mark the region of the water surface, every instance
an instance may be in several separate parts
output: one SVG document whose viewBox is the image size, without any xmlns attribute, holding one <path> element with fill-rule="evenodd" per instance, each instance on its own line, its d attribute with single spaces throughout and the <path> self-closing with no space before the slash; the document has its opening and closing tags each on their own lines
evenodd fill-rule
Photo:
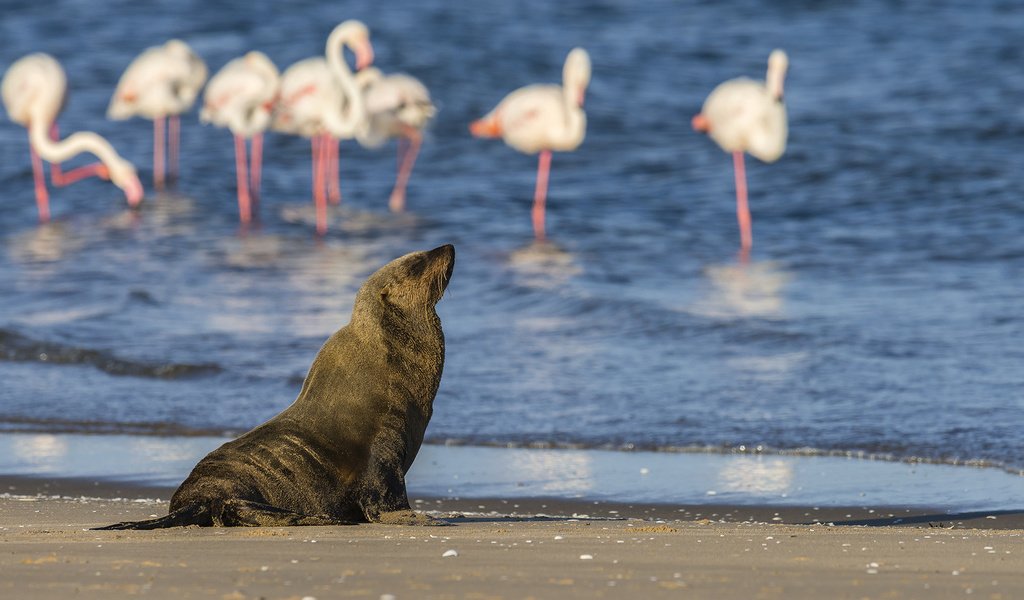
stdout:
<svg viewBox="0 0 1024 600">
<path fill-rule="evenodd" d="M 0 67 L 31 51 L 46 50 L 64 63 L 72 93 L 60 122 L 65 132 L 85 127 L 102 133 L 150 179 L 150 124 L 102 119 L 120 70 L 144 47 L 176 35 L 191 43 L 214 70 L 253 47 L 264 51 L 281 67 L 319 52 L 333 24 L 358 17 L 371 27 L 380 68 L 411 72 L 429 86 L 440 108 L 412 178 L 407 215 L 386 213 L 394 165 L 393 145 L 374 153 L 345 142 L 341 156 L 344 201 L 323 241 L 312 235 L 307 141 L 269 135 L 260 226 L 243 233 L 237 225 L 230 136 L 185 117 L 183 178 L 175 193 L 148 193 L 142 210 L 129 212 L 115 187 L 94 181 L 52 191 L 53 223 L 37 226 L 24 130 L 7 121 L 0 133 L 0 429 L 6 431 L 214 435 L 247 430 L 290 403 L 323 339 L 347 321 L 354 293 L 368 273 L 405 252 L 453 242 L 459 257 L 448 295 L 439 305 L 448 341 L 447 362 L 427 440 L 485 444 L 647 449 L 780 449 L 1024 467 L 1024 344 L 1024 254 L 1021 143 L 1024 138 L 1024 7 L 1017 3 L 932 2 L 918 8 L 889 3 L 606 1 L 494 3 L 461 7 L 439 0 L 331 3 L 68 2 L 4 4 L 0 30 Z M 575 44 L 589 49 L 594 66 L 587 139 L 577 152 L 554 156 L 548 219 L 552 248 L 531 246 L 529 215 L 536 161 L 496 142 L 472 139 L 465 128 L 515 86 L 558 79 L 565 54 Z M 786 96 L 792 130 L 788 152 L 777 164 L 747 163 L 756 244 L 750 264 L 738 263 L 731 160 L 708 140 L 689 131 L 689 119 L 718 81 L 738 75 L 763 76 L 767 54 L 777 46 L 791 54 Z"/>
</svg>

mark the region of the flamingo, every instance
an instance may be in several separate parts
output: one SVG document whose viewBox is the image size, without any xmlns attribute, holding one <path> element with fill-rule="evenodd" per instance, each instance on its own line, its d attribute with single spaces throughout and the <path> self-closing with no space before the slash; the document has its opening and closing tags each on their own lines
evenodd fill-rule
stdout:
<svg viewBox="0 0 1024 600">
<path fill-rule="evenodd" d="M 374 55 L 368 28 L 360 21 L 348 20 L 335 27 L 328 37 L 325 47 L 325 57 L 312 57 L 293 64 L 282 74 L 280 94 L 272 126 L 275 131 L 299 135 L 311 139 L 313 170 L 313 192 L 316 211 L 316 229 L 319 236 L 327 233 L 325 184 L 332 203 L 340 202 L 340 188 L 337 180 L 338 140 L 354 138 L 358 128 L 365 126 L 365 112 L 362 97 L 351 71 L 343 56 L 343 47 L 348 47 L 355 53 L 357 71 L 372 64 Z M 328 169 L 332 174 L 328 181 Z"/>
<path fill-rule="evenodd" d="M 534 231 L 537 241 L 545 240 L 545 205 L 552 150 L 573 151 L 584 141 L 586 127 L 586 115 L 582 108 L 586 89 L 590 81 L 591 67 L 589 56 L 583 48 L 573 48 L 564 62 L 562 85 L 535 84 L 520 88 L 507 95 L 491 112 L 470 125 L 470 131 L 474 136 L 488 138 L 502 137 L 506 144 L 524 153 L 531 154 L 539 152 L 538 171 L 532 217 Z"/>
<path fill-rule="evenodd" d="M 184 41 L 173 39 L 162 45 L 148 48 L 132 61 L 121 76 L 108 108 L 107 117 L 114 120 L 123 120 L 136 116 L 154 120 L 154 183 L 157 189 L 163 189 L 165 182 L 164 138 L 165 120 L 167 120 L 168 137 L 169 173 L 171 179 L 176 178 L 178 170 L 180 139 L 180 115 L 192 107 L 208 75 L 207 66 Z"/>
<path fill-rule="evenodd" d="M 49 201 L 42 161 L 51 162 L 51 178 L 55 186 L 63 186 L 94 175 L 111 181 L 125 193 L 128 204 L 133 207 L 138 205 L 143 195 L 143 189 L 133 165 L 118 154 L 107 140 L 95 133 L 86 131 L 75 133 L 60 141 L 55 120 L 66 102 L 66 75 L 58 61 L 45 53 L 34 53 L 21 58 L 11 65 L 0 84 L 0 95 L 11 120 L 27 128 L 34 176 L 37 207 L 40 221 L 47 222 L 50 216 Z M 60 170 L 59 163 L 83 152 L 93 153 L 101 162 L 84 166 L 65 173 Z"/>
<path fill-rule="evenodd" d="M 737 215 L 741 236 L 741 252 L 744 257 L 748 256 L 752 245 L 751 218 L 747 200 L 747 190 L 744 161 L 744 151 L 766 163 L 776 162 L 784 153 L 788 132 L 787 116 L 783 98 L 783 83 L 788 64 L 787 54 L 778 48 L 769 55 L 766 79 L 764 83 L 741 77 L 723 82 L 714 89 L 704 102 L 701 112 L 692 118 L 692 125 L 695 130 L 706 133 L 725 151 L 733 154 L 737 201 Z"/>
<path fill-rule="evenodd" d="M 200 121 L 231 129 L 235 141 L 237 188 L 240 220 L 243 224 L 250 222 L 252 215 L 252 200 L 258 200 L 262 159 L 263 133 L 271 122 L 272 111 L 280 86 L 280 76 L 277 68 L 265 54 L 252 50 L 244 56 L 230 61 L 211 79 L 206 87 L 203 107 L 200 113 Z M 247 175 L 246 138 L 251 140 L 251 166 Z"/>
<path fill-rule="evenodd" d="M 398 138 L 398 168 L 394 186 L 389 199 L 389 207 L 392 212 L 404 211 L 407 185 L 422 142 L 422 132 L 427 123 L 436 113 L 436 108 L 432 103 L 428 90 L 418 79 L 405 74 L 384 75 L 379 69 L 371 67 L 361 70 L 355 77 L 362 92 L 366 113 L 366 126 L 356 137 L 363 147 L 377 148 L 390 138 Z"/>
</svg>

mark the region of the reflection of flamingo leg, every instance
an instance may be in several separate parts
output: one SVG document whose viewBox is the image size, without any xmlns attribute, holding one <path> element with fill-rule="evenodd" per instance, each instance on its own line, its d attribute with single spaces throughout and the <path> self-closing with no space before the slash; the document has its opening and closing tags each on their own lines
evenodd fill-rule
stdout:
<svg viewBox="0 0 1024 600">
<path fill-rule="evenodd" d="M 48 198 L 42 160 L 30 143 L 30 151 L 33 168 L 35 191 L 39 220 L 42 223 L 48 222 L 50 217 Z"/>
<path fill-rule="evenodd" d="M 419 131 L 412 130 L 406 132 L 408 137 L 399 137 L 399 167 L 394 187 L 389 200 L 389 207 L 392 212 L 402 212 L 405 206 L 406 192 L 408 182 L 422 142 L 422 136 Z"/>
<path fill-rule="evenodd" d="M 251 207 L 247 169 L 246 149 L 245 140 L 241 135 L 235 135 L 236 171 L 239 212 L 240 221 L 243 223 L 249 223 L 251 219 Z"/>
<path fill-rule="evenodd" d="M 748 205 L 745 171 L 743 152 L 739 151 L 733 153 L 737 200 L 737 215 L 741 236 L 741 248 L 744 252 L 748 252 L 752 246 L 751 217 Z"/>
<path fill-rule="evenodd" d="M 94 176 L 98 176 L 105 179 L 109 177 L 107 169 L 101 162 L 96 162 L 91 164 L 78 167 L 66 172 L 62 170 L 60 163 L 50 163 L 51 181 L 54 186 L 59 187 L 66 186 L 83 179 Z M 56 122 L 51 125 L 50 136 L 53 141 L 59 141 L 59 128 Z"/>
<path fill-rule="evenodd" d="M 179 173 L 180 139 L 180 115 L 173 115 L 169 117 L 168 131 L 169 155 L 169 179 L 172 183 L 177 180 Z"/>
<path fill-rule="evenodd" d="M 263 133 L 257 133 L 252 137 L 251 146 L 250 194 L 252 198 L 254 210 L 258 210 L 258 205 L 261 187 L 262 158 L 263 140 Z"/>
<path fill-rule="evenodd" d="M 537 241 L 543 241 L 545 238 L 545 205 L 551 160 L 551 150 L 544 150 L 540 152 L 538 164 L 538 171 L 535 194 L 534 205 L 532 211 L 532 217 L 534 230 Z"/>
<path fill-rule="evenodd" d="M 324 235 L 327 230 L 326 218 L 327 212 L 324 181 L 327 158 L 327 148 L 328 140 L 326 135 L 318 134 L 313 137 L 313 189 L 316 219 L 316 230 L 318 235 Z"/>
<path fill-rule="evenodd" d="M 154 120 L 154 137 L 153 158 L 154 164 L 153 168 L 154 178 L 154 186 L 158 189 L 163 189 L 165 180 L 164 171 L 165 164 L 164 157 L 164 117 L 156 117 Z"/>
<path fill-rule="evenodd" d="M 326 134 L 325 136 L 327 155 L 327 188 L 328 198 L 331 204 L 339 205 L 341 201 L 340 180 L 340 171 L 339 148 L 340 141 Z"/>
</svg>

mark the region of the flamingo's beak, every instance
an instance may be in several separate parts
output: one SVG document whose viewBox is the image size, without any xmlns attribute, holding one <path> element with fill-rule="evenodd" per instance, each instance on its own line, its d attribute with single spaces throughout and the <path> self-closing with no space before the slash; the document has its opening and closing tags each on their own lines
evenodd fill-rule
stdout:
<svg viewBox="0 0 1024 600">
<path fill-rule="evenodd" d="M 133 208 L 138 206 L 142 199 L 144 192 L 142 185 L 137 176 L 134 176 L 132 180 L 125 186 L 124 191 L 128 204 Z"/>
<path fill-rule="evenodd" d="M 710 125 L 707 119 L 704 115 L 699 113 L 692 118 L 692 126 L 695 131 L 702 132 L 708 132 L 710 129 Z"/>
<path fill-rule="evenodd" d="M 579 92 L 578 97 L 578 106 L 583 107 L 585 99 L 585 89 L 581 89 Z"/>
<path fill-rule="evenodd" d="M 368 38 L 365 41 L 357 46 L 355 50 L 356 58 L 356 66 L 357 70 L 361 70 L 371 65 L 374 59 L 374 50 Z"/>
</svg>

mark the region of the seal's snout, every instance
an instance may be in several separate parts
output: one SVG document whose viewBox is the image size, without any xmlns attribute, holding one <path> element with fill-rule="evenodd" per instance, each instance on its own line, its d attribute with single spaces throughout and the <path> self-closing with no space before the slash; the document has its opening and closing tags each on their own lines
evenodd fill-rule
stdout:
<svg viewBox="0 0 1024 600">
<path fill-rule="evenodd" d="M 446 244 L 428 252 L 431 262 L 437 261 L 437 264 L 443 268 L 441 279 L 441 289 L 442 293 L 446 289 L 452 275 L 455 261 L 455 251 L 454 246 L 450 244 Z"/>
<path fill-rule="evenodd" d="M 432 257 L 441 258 L 445 258 L 451 262 L 454 262 L 455 252 L 454 246 L 451 244 L 446 244 L 431 250 L 428 254 Z"/>
</svg>

